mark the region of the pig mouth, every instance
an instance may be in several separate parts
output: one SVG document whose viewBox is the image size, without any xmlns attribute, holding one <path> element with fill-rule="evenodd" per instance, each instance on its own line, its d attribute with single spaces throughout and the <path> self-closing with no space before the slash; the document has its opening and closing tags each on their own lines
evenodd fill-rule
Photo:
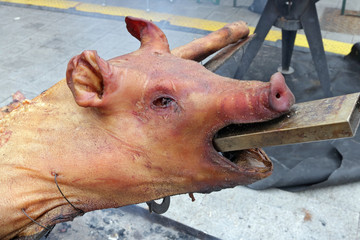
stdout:
<svg viewBox="0 0 360 240">
<path fill-rule="evenodd" d="M 225 158 L 226 160 L 231 162 L 231 165 L 235 165 L 238 170 L 249 172 L 258 173 L 266 173 L 272 170 L 272 164 L 270 160 L 266 154 L 262 149 L 258 148 L 251 148 L 253 149 L 249 149 L 229 152 L 219 152 L 221 156 Z"/>
<path fill-rule="evenodd" d="M 223 130 L 229 127 L 224 127 L 217 131 L 213 134 L 211 139 L 212 143 L 212 148 L 217 154 L 221 161 L 220 165 L 225 168 L 233 170 L 241 174 L 249 177 L 249 181 L 253 182 L 264 178 L 268 176 L 272 173 L 273 166 L 271 161 L 265 152 L 260 148 L 254 148 L 235 151 L 223 152 L 216 147 L 214 143 L 214 139 L 221 134 Z"/>
</svg>

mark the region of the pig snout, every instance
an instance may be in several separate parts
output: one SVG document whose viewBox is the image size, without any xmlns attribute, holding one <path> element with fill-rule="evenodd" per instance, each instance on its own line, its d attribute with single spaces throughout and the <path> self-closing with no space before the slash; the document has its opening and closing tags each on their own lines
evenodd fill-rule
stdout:
<svg viewBox="0 0 360 240">
<path fill-rule="evenodd" d="M 270 82 L 246 81 L 230 82 L 233 86 L 225 97 L 218 96 L 221 100 L 221 111 L 219 111 L 225 123 L 237 123 L 235 124 L 258 122 L 266 121 L 280 116 L 289 111 L 291 107 L 295 102 L 295 98 L 291 91 L 286 84 L 284 78 L 281 73 L 275 73 L 270 77 Z M 226 88 L 230 89 L 230 85 Z"/>
<path fill-rule="evenodd" d="M 269 102 L 270 108 L 277 112 L 282 113 L 289 111 L 290 107 L 295 103 L 295 98 L 293 94 L 286 84 L 283 76 L 281 73 L 277 72 L 278 73 L 273 74 L 270 79 L 270 83 Z"/>
</svg>

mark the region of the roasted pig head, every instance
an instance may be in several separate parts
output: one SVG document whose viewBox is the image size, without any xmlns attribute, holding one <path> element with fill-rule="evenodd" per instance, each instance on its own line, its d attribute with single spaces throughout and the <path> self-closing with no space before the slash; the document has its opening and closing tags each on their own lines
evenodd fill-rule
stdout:
<svg viewBox="0 0 360 240">
<path fill-rule="evenodd" d="M 109 173 L 99 173 L 99 175 L 106 175 L 141 186 L 142 196 L 148 196 L 148 200 L 170 195 L 193 192 L 208 192 L 250 183 L 270 175 L 272 170 L 272 164 L 261 149 L 253 149 L 241 151 L 231 160 L 226 158 L 213 147 L 213 138 L 220 129 L 230 124 L 260 122 L 275 118 L 287 112 L 294 102 L 294 96 L 285 84 L 284 77 L 279 73 L 274 74 L 268 82 L 235 80 L 217 75 L 207 70 L 198 62 L 183 59 L 171 54 L 167 40 L 163 32 L 151 22 L 136 18 L 126 17 L 127 30 L 142 43 L 137 51 L 105 61 L 94 51 L 85 51 L 69 61 L 66 77 L 67 82 L 78 105 L 92 110 L 102 128 L 118 140 L 118 151 L 128 151 L 127 158 L 120 158 L 114 151 L 111 162 L 103 163 L 100 158 L 96 164 L 107 164 L 113 170 Z M 134 194 L 133 198 L 136 203 L 145 200 L 134 193 L 128 194 Z M 117 185 L 102 185 L 117 192 Z"/>
</svg>

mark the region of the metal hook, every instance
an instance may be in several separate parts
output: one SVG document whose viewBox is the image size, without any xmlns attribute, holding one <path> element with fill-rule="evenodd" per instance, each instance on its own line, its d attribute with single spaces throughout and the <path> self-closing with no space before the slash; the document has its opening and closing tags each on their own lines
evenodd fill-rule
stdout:
<svg viewBox="0 0 360 240">
<path fill-rule="evenodd" d="M 169 208 L 170 204 L 170 196 L 166 196 L 168 197 L 164 197 L 162 203 L 160 204 L 157 203 L 153 200 L 145 203 L 148 205 L 150 213 L 153 212 L 157 213 L 158 214 L 162 214 L 166 212 Z"/>
<path fill-rule="evenodd" d="M 55 226 L 55 224 L 47 227 L 41 224 L 29 216 L 26 212 L 24 208 L 20 209 L 22 210 L 23 214 L 27 217 L 34 223 L 43 228 L 44 228 L 44 232 L 40 232 L 40 234 L 33 239 L 41 239 L 44 235 L 46 239 L 47 238 Z M 57 179 L 58 174 L 56 173 L 54 173 L 54 180 L 57 187 L 59 191 L 65 200 L 77 211 L 79 215 L 83 215 L 85 212 L 82 210 L 75 207 L 65 196 L 61 190 L 58 184 Z"/>
<path fill-rule="evenodd" d="M 29 218 L 32 222 L 45 229 L 45 230 L 49 230 L 51 229 L 41 224 L 29 216 L 26 212 L 24 208 L 21 209 L 24 215 Z"/>
<path fill-rule="evenodd" d="M 55 224 L 47 227 L 41 224 L 29 216 L 26 212 L 24 208 L 23 208 L 21 209 L 25 216 L 29 218 L 32 222 L 43 228 L 44 228 L 44 230 L 35 236 L 34 237 L 33 239 L 35 240 L 39 240 L 40 239 L 44 236 L 46 239 L 52 231 L 55 226 Z"/>
<path fill-rule="evenodd" d="M 63 197 L 68 203 L 70 205 L 82 216 L 85 212 L 82 210 L 74 206 L 65 196 L 61 190 L 58 184 L 57 179 L 58 174 L 56 172 L 54 175 L 54 180 L 57 187 L 59 191 Z"/>
</svg>

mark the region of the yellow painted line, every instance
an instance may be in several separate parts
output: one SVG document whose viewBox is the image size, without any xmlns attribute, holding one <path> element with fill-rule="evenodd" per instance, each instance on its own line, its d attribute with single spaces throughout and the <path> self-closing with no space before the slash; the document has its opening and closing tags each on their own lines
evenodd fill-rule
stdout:
<svg viewBox="0 0 360 240">
<path fill-rule="evenodd" d="M 61 9 L 68 9 L 72 7 L 75 7 L 79 2 L 72 1 L 54 0 L 2 0 L 4 1 L 0 1 L 0 2 L 4 2 L 18 4 L 22 4 L 38 6 L 45 7 L 49 7 Z"/>
<path fill-rule="evenodd" d="M 183 16 L 178 16 L 174 15 L 172 19 L 171 18 L 170 23 L 177 26 L 181 26 L 191 28 L 195 28 L 210 31 L 215 31 L 223 27 L 229 23 L 209 20 L 200 19 L 196 18 L 192 18 Z"/>
<path fill-rule="evenodd" d="M 166 13 L 154 12 L 153 11 L 149 12 L 143 10 L 112 6 L 104 6 L 96 4 L 83 3 L 74 1 L 62 0 L 0 0 L 0 2 L 4 2 L 18 4 L 22 4 L 54 8 L 63 9 L 75 8 L 78 12 L 95 13 L 106 15 L 123 17 L 128 16 L 139 17 L 157 22 L 164 21 L 168 21 L 171 25 L 183 27 L 192 28 L 208 31 L 216 31 L 228 23 L 183 16 L 174 15 Z M 328 52 L 345 55 L 351 51 L 352 44 L 328 39 L 323 39 L 324 49 Z M 281 36 L 281 31 L 270 30 L 265 40 L 275 42 L 282 39 Z M 301 34 L 297 34 L 295 44 L 297 46 L 309 48 L 305 35 Z M 250 26 L 250 32 L 253 32 L 255 28 Z"/>
<path fill-rule="evenodd" d="M 323 39 L 322 38 L 325 51 L 337 54 L 345 55 L 349 54 L 353 45 L 353 44 L 327 39 Z M 282 39 L 281 31 L 271 30 L 270 30 L 265 40 L 275 42 Z M 297 34 L 296 37 L 295 42 L 295 46 L 309 48 L 309 46 L 305 35 L 303 34 Z M 254 27 L 249 27 L 250 31 L 250 33 L 253 33 L 255 29 Z"/>
<path fill-rule="evenodd" d="M 173 25 L 184 27 L 195 28 L 208 31 L 214 31 L 222 27 L 228 23 L 201 19 L 174 15 L 165 13 L 153 12 L 149 12 L 142 10 L 126 8 L 122 7 L 106 6 L 101 6 L 93 4 L 82 3 L 76 6 L 76 10 L 83 12 L 105 14 L 103 15 L 122 16 L 128 16 L 139 17 L 143 18 L 157 22 L 165 20 L 166 21 Z"/>
<path fill-rule="evenodd" d="M 353 45 L 354 44 L 340 42 L 338 41 L 326 39 L 323 39 L 323 42 L 325 51 L 338 54 L 345 55 L 349 54 Z"/>
</svg>

